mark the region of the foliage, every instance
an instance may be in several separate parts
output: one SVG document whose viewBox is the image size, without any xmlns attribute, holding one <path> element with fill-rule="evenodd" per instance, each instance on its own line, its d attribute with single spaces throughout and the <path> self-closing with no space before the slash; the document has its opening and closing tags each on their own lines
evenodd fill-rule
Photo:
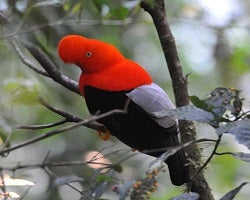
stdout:
<svg viewBox="0 0 250 200">
<path fill-rule="evenodd" d="M 56 49 L 59 39 L 66 34 L 75 33 L 104 40 L 114 44 L 128 57 L 134 59 L 143 65 L 161 85 L 170 85 L 170 79 L 165 70 L 165 64 L 152 23 L 139 6 L 140 1 L 114 0 L 74 1 L 2 0 L 0 4 L 0 53 L 1 57 L 0 72 L 0 142 L 0 199 L 20 198 L 25 199 L 111 199 L 117 198 L 124 199 L 129 196 L 157 199 L 157 196 L 164 196 L 165 200 L 175 195 L 174 199 L 197 199 L 197 193 L 186 193 L 182 195 L 165 180 L 167 175 L 161 161 L 169 155 L 142 166 L 140 156 L 113 139 L 107 142 L 99 141 L 94 133 L 82 125 L 91 123 L 91 129 L 101 129 L 88 115 L 81 96 L 63 87 L 50 78 L 37 58 L 29 53 L 28 42 L 38 48 L 53 65 L 53 69 L 65 76 L 77 80 L 79 72 L 72 68 L 66 67 L 59 61 Z M 217 134 L 215 140 L 201 130 L 205 137 L 197 140 L 201 147 L 209 142 L 213 144 L 208 158 L 200 168 L 204 169 L 215 160 L 222 169 L 220 173 L 206 178 L 215 178 L 223 181 L 223 170 L 230 165 L 234 170 L 239 167 L 241 173 L 231 172 L 231 179 L 226 179 L 234 189 L 227 193 L 228 188 L 214 188 L 215 193 L 224 200 L 234 198 L 236 194 L 243 199 L 248 198 L 250 193 L 238 192 L 249 186 L 248 182 L 249 153 L 236 151 L 232 147 L 235 143 L 227 145 L 221 141 L 229 134 L 234 136 L 236 141 L 249 148 L 249 124 L 248 100 L 240 97 L 240 91 L 229 87 L 235 85 L 241 89 L 244 96 L 248 90 L 249 66 L 249 28 L 244 24 L 250 13 L 243 10 L 241 15 L 235 15 L 224 25 L 211 24 L 206 20 L 207 10 L 197 1 L 176 1 L 166 0 L 166 8 L 176 39 L 185 73 L 189 73 L 189 88 L 191 93 L 198 96 L 190 96 L 193 105 L 182 107 L 167 113 L 162 111 L 155 114 L 159 117 L 176 114 L 181 119 L 195 120 L 212 126 Z M 232 163 L 222 162 L 221 156 L 233 156 Z M 100 150 L 89 160 L 85 156 L 94 149 Z M 208 97 L 204 99 L 197 97 L 216 87 Z M 243 7 L 249 5 L 248 1 L 236 1 Z M 165 89 L 171 94 L 170 86 L 166 86 Z M 181 147 L 167 151 L 173 153 Z M 213 168 L 206 170 L 216 173 Z M 101 164 L 97 169 L 92 167 Z M 247 85 L 242 81 L 247 79 Z M 237 188 L 238 182 L 242 183 Z"/>
</svg>

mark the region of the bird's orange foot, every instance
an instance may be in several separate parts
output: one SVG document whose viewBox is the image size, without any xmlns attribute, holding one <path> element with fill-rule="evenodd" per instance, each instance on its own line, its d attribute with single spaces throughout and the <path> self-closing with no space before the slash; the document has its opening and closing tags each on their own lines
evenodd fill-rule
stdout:
<svg viewBox="0 0 250 200">
<path fill-rule="evenodd" d="M 98 135 L 100 139 L 105 141 L 110 139 L 111 135 L 110 131 L 106 129 L 105 128 L 105 132 L 101 131 L 97 131 Z"/>
</svg>

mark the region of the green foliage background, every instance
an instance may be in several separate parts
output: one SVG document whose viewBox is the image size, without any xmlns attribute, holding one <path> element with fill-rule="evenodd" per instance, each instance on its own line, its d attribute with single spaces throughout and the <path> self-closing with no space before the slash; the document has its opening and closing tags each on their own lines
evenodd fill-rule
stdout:
<svg viewBox="0 0 250 200">
<path fill-rule="evenodd" d="M 24 140 L 48 131 L 50 129 L 35 131 L 14 129 L 18 125 L 44 124 L 59 121 L 60 117 L 44 108 L 37 100 L 37 95 L 41 96 L 52 105 L 74 114 L 83 118 L 88 118 L 88 114 L 82 97 L 69 91 L 48 78 L 41 77 L 22 63 L 10 43 L 14 38 L 20 41 L 30 41 L 40 46 L 51 58 L 62 72 L 76 81 L 80 72 L 77 68 L 63 64 L 57 56 L 57 42 L 66 34 L 80 34 L 88 37 L 100 39 L 113 44 L 121 50 L 126 57 L 135 60 L 147 69 L 153 77 L 155 81 L 163 87 L 173 99 L 170 79 L 160 45 L 152 22 L 148 14 L 139 8 L 139 1 L 113 0 L 97 0 L 65 1 L 55 0 L 49 1 L 21 0 L 1 1 L 0 5 L 0 94 L 0 140 L 2 145 L 6 138 L 11 137 L 10 145 L 17 144 Z M 178 1 L 166 0 L 166 7 L 172 30 L 175 36 L 184 72 L 189 75 L 189 94 L 204 97 L 217 86 L 229 87 L 233 86 L 241 90 L 247 106 L 249 105 L 250 51 L 249 13 L 248 9 L 250 5 L 247 0 L 236 0 L 242 9 L 239 14 L 221 26 L 207 21 L 208 11 L 196 0 L 182 0 Z M 80 128 L 42 141 L 17 150 L 0 160 L 2 166 L 15 166 L 19 164 L 41 163 L 49 152 L 47 160 L 52 162 L 59 161 L 83 160 L 85 154 L 92 150 L 100 150 L 105 147 L 111 146 L 104 151 L 107 153 L 126 148 L 122 153 L 115 153 L 110 158 L 114 163 L 120 156 L 125 156 L 132 153 L 129 149 L 114 138 L 106 142 L 100 141 L 94 131 L 86 128 Z M 227 156 L 221 156 L 214 159 L 207 170 L 207 177 L 216 199 L 242 182 L 249 180 L 249 164 Z M 52 179 L 41 169 L 31 169 L 27 170 L 17 170 L 14 175 L 36 182 L 24 199 L 79 199 L 79 194 L 66 186 L 55 188 L 49 190 Z M 125 180 L 136 179 L 142 177 L 151 159 L 143 154 L 131 158 L 122 164 L 123 172 L 114 174 L 115 180 L 108 188 Z M 90 185 L 93 168 L 82 167 L 64 167 L 51 169 L 59 176 L 74 174 L 84 179 L 82 186 L 76 182 L 76 186 L 84 190 Z M 159 175 L 159 190 L 153 194 L 152 199 L 166 199 L 179 194 L 183 189 L 173 187 L 168 180 L 167 172 Z M 226 137 L 220 151 L 237 151 L 244 150 L 231 137 Z M 199 137 L 216 138 L 211 128 L 198 123 Z M 211 150 L 212 144 L 207 143 L 200 146 L 204 149 L 204 161 Z M 249 185 L 239 194 L 237 199 L 247 199 L 249 195 Z M 39 67 L 39 65 L 23 47 L 22 52 Z M 109 189 L 103 198 L 115 198 L 115 194 Z M 12 189 L 23 195 L 27 188 L 16 187 Z"/>
</svg>

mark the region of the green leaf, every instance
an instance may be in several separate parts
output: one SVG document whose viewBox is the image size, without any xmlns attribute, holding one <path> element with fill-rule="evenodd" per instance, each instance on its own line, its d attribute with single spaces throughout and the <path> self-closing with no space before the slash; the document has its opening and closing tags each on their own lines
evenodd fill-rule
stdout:
<svg viewBox="0 0 250 200">
<path fill-rule="evenodd" d="M 250 51 L 248 44 L 250 42 L 245 42 L 247 43 L 239 48 L 238 47 L 233 49 L 233 52 L 230 58 L 230 63 L 229 61 L 230 66 L 232 73 L 238 74 L 242 75 L 241 74 L 249 71 L 249 67 Z"/>
<path fill-rule="evenodd" d="M 117 164 L 115 165 L 111 165 L 110 167 L 116 171 L 116 172 L 121 173 L 123 170 L 122 166 Z"/>
<path fill-rule="evenodd" d="M 3 85 L 3 88 L 6 93 L 7 92 L 12 92 L 16 90 L 20 87 L 20 82 L 18 81 L 10 81 L 6 83 Z"/>
<path fill-rule="evenodd" d="M 0 117 L 0 149 L 4 147 L 2 146 L 3 144 L 6 146 L 3 146 L 9 148 L 11 145 L 9 141 L 8 142 L 9 138 L 9 137 L 12 132 L 12 127 L 8 124 L 8 120 L 4 120 L 6 119 Z"/>
<path fill-rule="evenodd" d="M 209 108 L 207 104 L 204 100 L 198 99 L 200 98 L 194 95 L 193 96 L 189 96 L 189 97 L 191 101 L 196 107 L 206 110 L 209 110 L 207 109 Z"/>
<path fill-rule="evenodd" d="M 38 92 L 37 92 L 35 83 L 29 80 L 21 79 L 18 79 L 14 80 L 10 80 L 3 85 L 3 87 L 4 91 L 10 94 L 9 101 L 11 103 L 26 104 L 31 105 L 36 104 L 39 102 L 38 99 Z"/>
<path fill-rule="evenodd" d="M 70 6 L 71 6 L 69 2 L 69 1 L 63 5 L 63 9 L 66 11 L 69 11 L 70 10 Z"/>
<path fill-rule="evenodd" d="M 127 18 L 129 13 L 129 9 L 125 7 L 121 6 L 119 7 L 118 7 L 110 11 L 106 17 L 106 18 L 111 19 L 115 19 L 122 20 Z"/>
<path fill-rule="evenodd" d="M 2 145 L 6 142 L 7 138 L 8 138 L 6 132 L 2 129 L 4 128 L 0 128 L 0 147 L 2 148 L 1 144 Z M 5 147 L 9 148 L 10 147 L 10 143 L 8 141 L 5 145 Z"/>
<path fill-rule="evenodd" d="M 108 1 L 106 0 L 93 0 L 93 1 L 94 4 L 100 13 L 102 10 L 102 8 L 104 4 L 108 4 Z"/>
<path fill-rule="evenodd" d="M 96 178 L 97 182 L 104 182 L 112 180 L 112 177 L 110 175 L 106 174 L 98 174 Z"/>
<path fill-rule="evenodd" d="M 75 4 L 71 10 L 73 13 L 79 13 L 81 11 L 82 7 L 82 3 L 80 2 L 76 4 Z"/>
<path fill-rule="evenodd" d="M 34 90 L 30 90 L 20 89 L 19 91 L 15 93 L 14 97 L 11 99 L 12 103 L 24 104 L 31 105 L 37 104 L 39 102 L 38 97 L 38 93 Z"/>
</svg>

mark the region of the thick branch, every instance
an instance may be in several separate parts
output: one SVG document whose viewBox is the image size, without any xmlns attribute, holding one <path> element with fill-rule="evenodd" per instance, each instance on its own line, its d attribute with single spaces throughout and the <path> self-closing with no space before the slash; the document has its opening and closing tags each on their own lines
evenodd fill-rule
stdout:
<svg viewBox="0 0 250 200">
<path fill-rule="evenodd" d="M 178 107 L 188 105 L 189 103 L 189 98 L 187 86 L 187 77 L 183 75 L 182 68 L 179 58 L 176 46 L 174 37 L 171 31 L 170 27 L 165 10 L 164 0 L 160 0 L 150 1 L 145 0 L 140 2 L 141 7 L 150 14 L 152 18 L 157 31 L 164 54 L 168 67 L 172 82 L 175 98 L 176 104 Z M 185 150 L 187 156 L 190 161 L 189 177 L 196 177 L 195 179 L 191 179 L 187 185 L 187 189 L 200 194 L 200 200 L 209 200 L 213 199 L 211 192 L 203 173 L 198 171 L 197 166 L 199 166 L 201 162 L 201 154 L 198 146 L 195 144 L 188 146 Z M 179 124 L 181 134 L 182 142 L 194 141 L 196 139 L 196 135 L 195 130 L 192 123 L 187 121 L 182 120 Z M 199 174 L 196 173 L 199 172 Z"/>
<path fill-rule="evenodd" d="M 176 47 L 175 40 L 170 28 L 165 11 L 164 2 L 163 0 L 158 0 L 155 2 L 158 2 L 153 5 L 152 5 L 146 1 L 142 1 L 141 3 L 141 7 L 150 14 L 154 22 L 160 41 L 164 54 L 168 67 L 172 82 L 175 96 L 176 106 L 179 107 L 184 106 L 189 104 L 189 97 L 187 87 L 187 77 L 183 75 L 182 68 L 178 55 L 177 49 Z"/>
</svg>

